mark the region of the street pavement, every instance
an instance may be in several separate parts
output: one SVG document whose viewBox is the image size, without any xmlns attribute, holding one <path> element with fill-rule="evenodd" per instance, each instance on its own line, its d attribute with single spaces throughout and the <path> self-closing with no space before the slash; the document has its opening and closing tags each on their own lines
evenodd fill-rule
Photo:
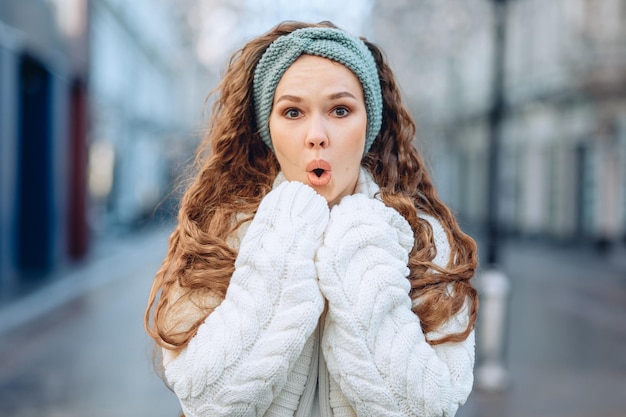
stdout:
<svg viewBox="0 0 626 417">
<path fill-rule="evenodd" d="M 503 349 L 510 382 L 506 389 L 488 391 L 475 387 L 466 404 L 456 417 L 626 417 L 626 251 L 622 245 L 606 253 L 599 253 L 588 247 L 559 247 L 542 241 L 507 241 L 502 248 L 501 271 L 505 273 L 511 285 L 510 301 L 508 306 L 506 342 Z M 481 313 L 476 333 L 481 331 Z M 477 282 L 480 283 L 481 271 L 477 271 Z M 476 356 L 481 357 L 480 345 Z"/>
<path fill-rule="evenodd" d="M 179 416 L 180 410 L 176 398 L 166 387 L 154 370 L 152 363 L 152 344 L 143 327 L 143 315 L 153 276 L 166 252 L 168 230 L 161 228 L 138 235 L 110 240 L 96 248 L 96 252 L 88 262 L 69 271 L 48 287 L 0 311 L 0 323 L 13 323 L 0 334 L 0 416 L 23 417 L 70 417 Z M 32 316 L 31 310 L 38 310 L 37 316 L 24 323 L 19 322 L 21 316 Z"/>
<path fill-rule="evenodd" d="M 68 269 L 39 291 L 0 308 L 0 417 L 59 417 L 178 416 L 180 411 L 176 398 L 159 378 L 152 365 L 152 344 L 143 329 L 143 314 L 153 276 L 165 254 L 170 226 L 100 242 L 88 261 Z M 488 391 L 476 387 L 456 417 L 626 417 L 626 252 L 622 248 L 601 256 L 588 248 L 561 248 L 541 242 L 511 241 L 502 245 L 501 269 L 511 283 L 511 292 L 508 306 L 506 341 L 503 351 L 511 382 L 504 390 Z"/>
</svg>

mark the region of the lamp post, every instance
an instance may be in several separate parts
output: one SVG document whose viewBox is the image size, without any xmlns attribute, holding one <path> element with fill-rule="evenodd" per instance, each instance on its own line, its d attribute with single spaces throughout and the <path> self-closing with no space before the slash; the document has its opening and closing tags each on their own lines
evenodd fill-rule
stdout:
<svg viewBox="0 0 626 417">
<path fill-rule="evenodd" d="M 493 391 L 505 389 L 509 383 L 509 374 L 504 364 L 504 351 L 510 287 L 508 278 L 498 269 L 500 236 L 498 215 L 500 146 L 505 103 L 504 96 L 504 70 L 506 35 L 507 0 L 492 0 L 494 15 L 492 102 L 488 117 L 488 187 L 488 198 L 486 230 L 486 267 L 478 278 L 478 289 L 481 296 L 481 309 L 479 317 L 478 340 L 479 363 L 475 374 L 477 388 Z"/>
</svg>

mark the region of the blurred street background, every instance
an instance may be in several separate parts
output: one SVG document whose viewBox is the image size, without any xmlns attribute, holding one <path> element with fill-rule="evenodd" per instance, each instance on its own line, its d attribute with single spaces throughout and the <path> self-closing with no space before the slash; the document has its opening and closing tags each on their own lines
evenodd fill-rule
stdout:
<svg viewBox="0 0 626 417">
<path fill-rule="evenodd" d="M 167 237 L 173 228 L 180 183 L 207 124 L 210 107 L 207 95 L 216 85 L 231 54 L 247 40 L 288 19 L 311 21 L 329 20 L 354 33 L 363 35 L 384 48 L 418 125 L 418 145 L 428 160 L 440 195 L 458 215 L 462 225 L 479 243 L 481 265 L 474 280 L 482 297 L 477 330 L 476 385 L 467 403 L 457 412 L 459 417 L 626 417 L 626 0 L 351 0 L 337 1 L 235 0 L 0 0 L 0 416 L 177 416 L 179 404 L 152 366 L 152 344 L 143 329 L 143 315 L 152 278 L 167 250 Z"/>
</svg>

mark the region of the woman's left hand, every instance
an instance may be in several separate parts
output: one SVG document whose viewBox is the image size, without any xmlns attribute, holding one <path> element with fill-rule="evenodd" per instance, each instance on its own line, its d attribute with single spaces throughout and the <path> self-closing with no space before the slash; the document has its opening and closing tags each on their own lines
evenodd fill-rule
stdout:
<svg viewBox="0 0 626 417">
<path fill-rule="evenodd" d="M 414 242 L 413 233 L 408 223 L 399 213 L 376 200 L 363 195 L 346 196 L 331 212 L 322 247 L 317 251 L 316 264 L 320 288 L 328 303 L 322 346 L 329 373 L 357 414 L 375 417 L 401 416 L 428 417 L 452 416 L 467 397 L 471 389 L 474 354 L 473 333 L 463 342 L 431 346 L 426 340 L 422 331 L 419 318 L 411 309 L 408 261 Z M 464 309 L 459 315 L 468 315 Z M 463 321 L 461 316 L 453 321 Z"/>
<path fill-rule="evenodd" d="M 335 305 L 348 305 L 361 304 L 362 298 L 368 296 L 374 296 L 378 291 L 392 286 L 401 291 L 404 301 L 410 301 L 407 296 L 411 286 L 406 278 L 409 272 L 407 265 L 409 256 L 414 240 L 413 233 L 407 221 L 395 210 L 376 199 L 370 198 L 363 194 L 345 196 L 341 202 L 331 210 L 330 217 L 324 236 L 324 243 L 317 253 L 316 265 L 320 282 L 320 287 L 331 308 Z M 354 290 L 362 288 L 370 294 L 357 294 Z M 361 280 L 372 279 L 363 286 Z"/>
<path fill-rule="evenodd" d="M 355 194 L 344 198 L 331 212 L 322 247 L 318 249 L 316 265 L 322 294 L 328 301 L 328 310 L 322 346 L 327 365 L 333 379 L 338 382 L 341 390 L 355 409 L 358 415 L 385 416 L 400 416 L 397 401 L 389 394 L 388 383 L 378 370 L 376 354 L 379 329 L 387 328 L 388 312 L 399 308 L 406 313 L 412 314 L 410 310 L 411 302 L 408 294 L 410 287 L 408 280 L 408 256 L 413 244 L 413 233 L 407 221 L 398 213 L 381 202 L 361 194 Z"/>
</svg>

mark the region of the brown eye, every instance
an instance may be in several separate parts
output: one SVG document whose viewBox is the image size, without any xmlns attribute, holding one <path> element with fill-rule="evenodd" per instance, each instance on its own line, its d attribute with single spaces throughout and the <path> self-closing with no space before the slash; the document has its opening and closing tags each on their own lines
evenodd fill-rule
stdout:
<svg viewBox="0 0 626 417">
<path fill-rule="evenodd" d="M 298 118 L 301 114 L 301 113 L 298 109 L 292 108 L 285 110 L 285 115 L 287 118 L 291 118 L 293 119 Z"/>
<path fill-rule="evenodd" d="M 349 114 L 349 110 L 345 107 L 335 107 L 337 108 L 333 109 L 333 114 L 338 117 L 344 117 L 348 115 Z"/>
</svg>

